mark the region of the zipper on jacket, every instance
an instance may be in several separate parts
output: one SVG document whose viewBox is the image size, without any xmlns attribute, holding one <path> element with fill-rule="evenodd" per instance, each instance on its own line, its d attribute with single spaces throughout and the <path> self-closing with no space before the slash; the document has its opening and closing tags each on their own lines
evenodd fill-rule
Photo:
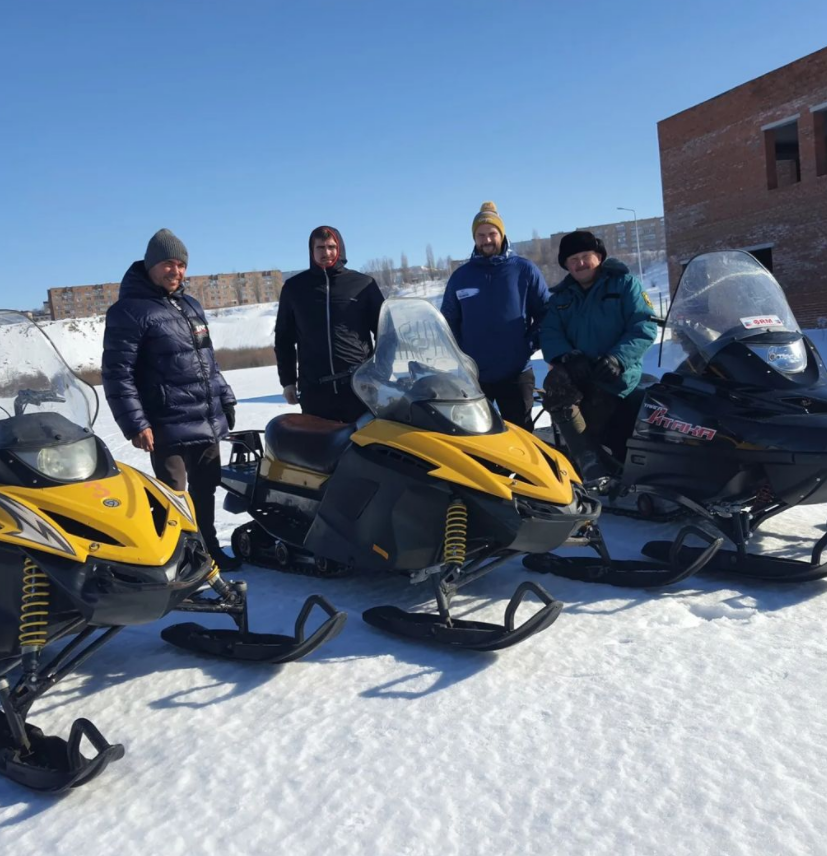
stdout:
<svg viewBox="0 0 827 856">
<path fill-rule="evenodd" d="M 330 283 L 327 269 L 325 267 L 324 271 L 326 288 L 326 305 L 327 327 L 327 334 L 329 350 L 329 360 L 331 375 L 335 374 L 333 359 L 332 337 L 330 303 Z M 337 382 L 333 381 L 334 394 L 338 394 L 338 389 Z"/>
<path fill-rule="evenodd" d="M 169 303 L 177 312 L 181 314 L 190 334 L 194 349 L 206 390 L 207 400 L 207 412 L 206 419 L 216 443 L 219 439 L 211 420 L 212 410 L 212 398 L 211 385 L 209 381 L 203 361 L 201 360 L 200 353 L 194 333 L 187 315 L 183 307 L 178 301 L 173 299 L 172 295 L 168 295 L 167 299 Z M 181 294 L 179 300 L 183 301 L 185 295 Z"/>
</svg>

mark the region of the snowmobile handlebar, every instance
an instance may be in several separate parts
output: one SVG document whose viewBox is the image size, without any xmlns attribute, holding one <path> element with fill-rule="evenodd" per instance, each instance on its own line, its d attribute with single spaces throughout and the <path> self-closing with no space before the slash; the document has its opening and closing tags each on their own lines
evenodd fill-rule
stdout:
<svg viewBox="0 0 827 856">
<path fill-rule="evenodd" d="M 41 390 L 23 389 L 17 392 L 14 402 L 14 408 L 15 416 L 21 416 L 29 404 L 38 405 L 48 402 L 55 402 L 62 403 L 67 400 L 62 396 L 52 390 Z"/>
</svg>

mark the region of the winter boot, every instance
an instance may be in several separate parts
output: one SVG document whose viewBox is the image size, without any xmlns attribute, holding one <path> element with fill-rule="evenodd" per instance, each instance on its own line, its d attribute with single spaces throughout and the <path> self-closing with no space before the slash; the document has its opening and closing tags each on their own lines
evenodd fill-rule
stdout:
<svg viewBox="0 0 827 856">
<path fill-rule="evenodd" d="M 235 571 L 241 567 L 242 561 L 239 557 L 231 556 L 224 551 L 217 542 L 208 546 L 208 551 L 212 559 L 218 567 L 219 571 Z"/>
<path fill-rule="evenodd" d="M 588 482 L 614 475 L 617 469 L 615 461 L 585 432 L 585 422 L 578 408 L 570 408 L 577 413 L 571 414 L 562 413 L 554 422 L 566 444 L 567 450 L 573 462 L 576 466 L 583 482 Z M 567 414 L 573 417 L 567 419 Z"/>
</svg>

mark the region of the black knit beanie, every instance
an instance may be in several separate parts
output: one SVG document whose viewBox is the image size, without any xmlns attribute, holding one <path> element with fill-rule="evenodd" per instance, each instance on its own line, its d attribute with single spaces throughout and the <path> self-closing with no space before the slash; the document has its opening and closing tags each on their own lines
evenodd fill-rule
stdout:
<svg viewBox="0 0 827 856">
<path fill-rule="evenodd" d="M 561 241 L 558 256 L 558 263 L 566 270 L 566 260 L 571 256 L 582 252 L 593 251 L 600 255 L 601 263 L 606 260 L 607 253 L 603 241 L 588 230 L 578 230 L 564 236 Z"/>
<path fill-rule="evenodd" d="M 144 264 L 147 271 L 157 264 L 170 259 L 180 260 L 186 266 L 188 262 L 188 252 L 182 241 L 174 235 L 172 231 L 164 228 L 155 233 L 148 243 L 144 259 Z"/>
</svg>

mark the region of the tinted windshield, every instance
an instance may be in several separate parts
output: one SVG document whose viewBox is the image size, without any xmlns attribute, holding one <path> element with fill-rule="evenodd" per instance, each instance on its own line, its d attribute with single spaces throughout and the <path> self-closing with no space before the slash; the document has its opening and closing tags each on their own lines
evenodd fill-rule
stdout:
<svg viewBox="0 0 827 856">
<path fill-rule="evenodd" d="M 376 417 L 393 420 L 401 405 L 421 401 L 463 401 L 482 398 L 483 394 L 479 386 L 476 366 L 472 359 L 461 352 L 443 316 L 429 301 L 419 298 L 392 298 L 383 303 L 378 324 L 376 349 L 374 355 L 353 374 L 352 383 L 354 391 Z"/>
<path fill-rule="evenodd" d="M 799 328 L 780 286 L 771 274 L 750 254 L 742 251 L 727 251 L 700 255 L 691 260 L 682 275 L 666 321 L 661 352 L 660 366 L 666 371 L 687 371 L 699 373 L 717 351 L 733 341 L 750 338 L 760 341 L 760 336 L 767 332 L 781 332 L 800 333 Z"/>
<path fill-rule="evenodd" d="M 21 313 L 0 309 L 0 419 L 7 419 L 22 415 L 45 411 L 59 413 L 81 428 L 91 428 L 97 413 L 97 396 L 93 388 L 74 375 L 48 337 L 29 319 Z"/>
</svg>

